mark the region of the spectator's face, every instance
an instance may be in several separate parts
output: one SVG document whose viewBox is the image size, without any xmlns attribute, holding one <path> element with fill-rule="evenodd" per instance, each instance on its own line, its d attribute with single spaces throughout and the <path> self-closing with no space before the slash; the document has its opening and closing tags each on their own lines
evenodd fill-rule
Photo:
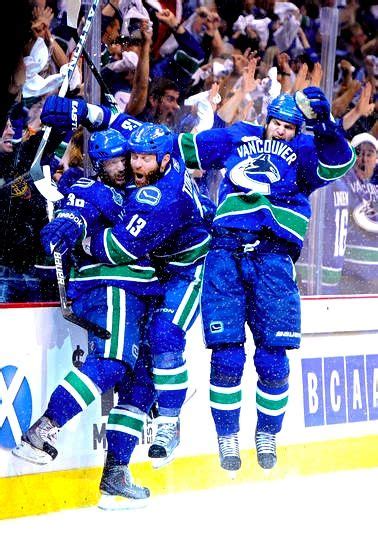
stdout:
<svg viewBox="0 0 378 540">
<path fill-rule="evenodd" d="M 174 90 L 166 90 L 163 95 L 158 104 L 157 109 L 157 118 L 159 121 L 159 123 L 164 123 L 170 124 L 173 120 L 175 114 L 179 109 L 180 107 L 178 103 L 178 100 L 180 96 L 179 92 Z"/>
<path fill-rule="evenodd" d="M 9 153 L 13 152 L 13 144 L 12 140 L 14 136 L 15 132 L 12 126 L 10 121 L 8 120 L 0 140 L 0 153 Z"/>
<path fill-rule="evenodd" d="M 155 154 L 137 153 L 131 153 L 130 158 L 131 171 L 133 172 L 135 185 L 139 188 L 154 183 L 160 176 L 163 173 L 170 158 L 169 154 L 166 154 L 163 158 L 162 162 L 159 167 Z"/>
<path fill-rule="evenodd" d="M 125 165 L 126 161 L 125 157 L 120 156 L 106 160 L 103 164 L 103 181 L 108 185 L 116 187 L 122 187 L 125 183 L 125 173 L 126 169 Z"/>
<path fill-rule="evenodd" d="M 360 180 L 370 180 L 373 175 L 377 160 L 377 153 L 373 145 L 369 143 L 361 143 L 356 149 L 357 157 L 355 167 L 355 171 L 357 175 Z"/>
<path fill-rule="evenodd" d="M 294 124 L 275 118 L 271 118 L 267 126 L 266 131 L 266 139 L 278 139 L 282 140 L 289 141 L 296 135 L 296 127 Z"/>
</svg>

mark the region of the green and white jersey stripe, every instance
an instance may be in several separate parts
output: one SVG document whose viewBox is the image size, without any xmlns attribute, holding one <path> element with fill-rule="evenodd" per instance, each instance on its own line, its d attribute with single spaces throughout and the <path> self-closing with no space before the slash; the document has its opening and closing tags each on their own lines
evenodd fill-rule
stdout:
<svg viewBox="0 0 378 540">
<path fill-rule="evenodd" d="M 223 410 L 235 410 L 241 407 L 242 395 L 241 385 L 233 387 L 219 387 L 214 385 L 210 385 L 210 404 L 212 408 Z"/>
<path fill-rule="evenodd" d="M 209 235 L 200 243 L 192 246 L 184 250 L 172 254 L 164 255 L 155 255 L 156 259 L 161 259 L 170 265 L 175 266 L 187 266 L 195 263 L 205 256 L 208 252 L 211 240 L 211 236 Z"/>
<path fill-rule="evenodd" d="M 116 431 L 125 433 L 137 437 L 140 441 L 142 434 L 146 415 L 143 413 L 138 413 L 123 409 L 118 407 L 114 407 L 110 412 L 108 418 L 107 427 L 107 431 Z"/>
<path fill-rule="evenodd" d="M 94 401 L 94 400 L 100 396 L 100 391 L 94 383 L 88 376 L 76 369 L 72 369 L 66 376 L 60 385 L 67 390 L 83 411 Z"/>
<path fill-rule="evenodd" d="M 97 281 L 100 285 L 102 281 L 104 285 L 110 280 L 115 281 L 151 282 L 157 280 L 155 268 L 147 266 L 131 265 L 127 265 L 107 266 L 109 265 L 99 264 L 87 265 L 77 269 L 71 269 L 70 277 L 70 281 L 78 283 L 84 282 Z"/>
<path fill-rule="evenodd" d="M 185 364 L 177 368 L 166 369 L 158 368 L 153 368 L 153 380 L 155 389 L 160 391 L 167 390 L 177 390 L 186 389 L 188 386 L 188 374 L 186 364 Z"/>
<path fill-rule="evenodd" d="M 378 261 L 378 248 L 361 246 L 355 245 L 347 245 L 345 253 L 345 261 L 356 264 L 377 265 Z"/>
<path fill-rule="evenodd" d="M 318 164 L 317 172 L 318 176 L 324 180 L 328 181 L 332 181 L 342 177 L 352 168 L 355 163 L 356 159 L 356 153 L 349 143 L 348 144 L 351 149 L 352 153 L 352 158 L 346 163 L 332 166 L 332 165 L 323 164 L 319 159 L 319 166 Z"/>
<path fill-rule="evenodd" d="M 303 241 L 305 235 L 307 230 L 309 219 L 302 214 L 291 209 L 274 205 L 263 195 L 256 193 L 248 193 L 238 192 L 229 194 L 223 202 L 218 207 L 214 221 L 230 216 L 255 213 L 264 210 L 268 211 L 271 215 L 273 219 L 279 227 L 286 230 L 293 235 Z"/>
<path fill-rule="evenodd" d="M 124 290 L 114 287 L 109 286 L 107 289 L 107 315 L 106 328 L 111 334 L 111 338 L 105 341 L 104 357 L 122 360 L 123 355 L 125 335 L 127 310 L 126 305 L 126 293 Z"/>
<path fill-rule="evenodd" d="M 138 258 L 125 249 L 119 241 L 114 237 L 110 228 L 106 228 L 104 232 L 104 246 L 107 256 L 112 263 L 113 264 L 122 264 L 129 263 L 134 261 Z"/>
<path fill-rule="evenodd" d="M 187 167 L 195 169 L 202 169 L 201 163 L 199 158 L 197 145 L 196 140 L 196 134 L 185 133 L 178 136 L 178 141 L 179 147 Z"/>
<path fill-rule="evenodd" d="M 172 322 L 181 328 L 186 331 L 192 321 L 198 307 L 204 266 L 199 264 L 195 271 L 195 277 L 189 285 L 177 309 Z"/>
<path fill-rule="evenodd" d="M 286 409 L 288 401 L 288 390 L 280 394 L 275 395 L 264 392 L 259 388 L 257 386 L 256 393 L 256 406 L 257 410 L 267 415 L 272 416 L 278 416 L 284 413 Z"/>
</svg>

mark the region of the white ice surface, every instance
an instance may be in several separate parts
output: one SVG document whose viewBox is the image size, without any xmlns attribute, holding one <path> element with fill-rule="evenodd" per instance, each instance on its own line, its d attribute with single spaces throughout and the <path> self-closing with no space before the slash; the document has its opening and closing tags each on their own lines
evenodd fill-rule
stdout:
<svg viewBox="0 0 378 540">
<path fill-rule="evenodd" d="M 115 511 L 104 511 L 94 507 L 75 510 L 68 510 L 37 516 L 0 521 L 0 540 L 34 539 L 68 540 L 100 538 L 110 540 L 175 540 L 190 539 L 223 540 L 316 540 L 363 540 L 378 539 L 378 469 L 367 469 L 359 471 L 343 472 L 305 477 L 292 477 L 281 480 L 236 484 L 231 480 L 229 486 L 210 490 L 152 497 L 147 507 L 143 509 Z"/>
</svg>

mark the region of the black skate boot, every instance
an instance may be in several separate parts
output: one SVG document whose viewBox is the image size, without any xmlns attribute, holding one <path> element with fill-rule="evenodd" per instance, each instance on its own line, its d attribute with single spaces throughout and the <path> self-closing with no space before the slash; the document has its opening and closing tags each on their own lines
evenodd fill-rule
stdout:
<svg viewBox="0 0 378 540">
<path fill-rule="evenodd" d="M 174 452 L 180 441 L 180 421 L 178 417 L 158 416 L 156 420 L 157 424 L 157 431 L 153 442 L 149 449 L 148 454 L 152 461 L 152 466 L 157 469 L 166 465 L 174 459 Z"/>
<path fill-rule="evenodd" d="M 256 431 L 255 436 L 255 443 L 256 447 L 258 464 L 264 469 L 270 469 L 274 467 L 277 461 L 276 448 L 276 435 L 274 434 L 258 431 Z"/>
<path fill-rule="evenodd" d="M 220 460 L 220 464 L 223 469 L 230 471 L 235 471 L 239 470 L 241 466 L 241 462 L 239 450 L 238 433 L 233 433 L 233 434 L 221 436 L 218 436 L 219 454 Z"/>
<path fill-rule="evenodd" d="M 151 493 L 148 488 L 134 484 L 131 473 L 127 465 L 114 464 L 113 460 L 108 457 L 105 464 L 100 484 L 101 497 L 97 507 L 106 510 L 111 510 L 126 509 L 141 508 L 146 506 Z"/>
<path fill-rule="evenodd" d="M 43 465 L 47 464 L 56 458 L 58 452 L 55 447 L 57 436 L 59 429 L 55 423 L 46 416 L 42 416 L 22 435 L 20 443 L 12 450 L 12 454 L 19 458 L 23 459 L 34 464 Z"/>
</svg>

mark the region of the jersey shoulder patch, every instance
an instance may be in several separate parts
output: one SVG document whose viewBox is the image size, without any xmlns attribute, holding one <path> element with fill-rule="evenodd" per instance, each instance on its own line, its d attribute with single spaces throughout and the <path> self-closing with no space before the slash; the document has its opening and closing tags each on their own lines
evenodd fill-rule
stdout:
<svg viewBox="0 0 378 540">
<path fill-rule="evenodd" d="M 90 179 L 83 177 L 75 181 L 75 183 L 71 186 L 72 188 L 77 187 L 84 188 L 88 188 L 95 184 L 97 182 L 94 180 Z"/>
<path fill-rule="evenodd" d="M 136 196 L 137 201 L 143 204 L 147 204 L 153 206 L 158 205 L 161 199 L 161 191 L 155 186 L 145 186 L 147 187 L 140 188 Z"/>
</svg>

